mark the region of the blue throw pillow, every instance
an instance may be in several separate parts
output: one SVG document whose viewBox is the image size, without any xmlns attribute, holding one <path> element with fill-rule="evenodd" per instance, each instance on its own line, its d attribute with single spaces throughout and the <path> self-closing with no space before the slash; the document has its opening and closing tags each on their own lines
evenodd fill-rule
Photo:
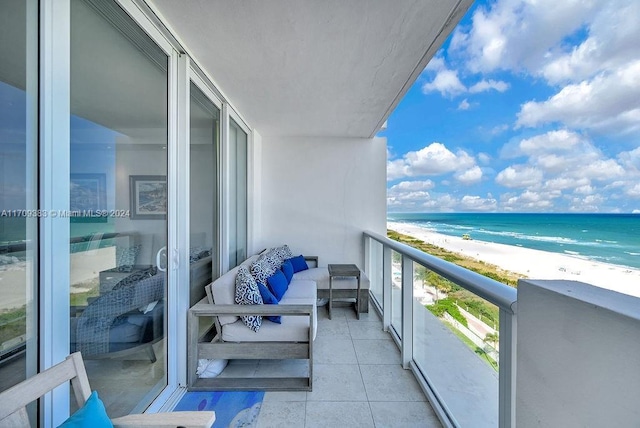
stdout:
<svg viewBox="0 0 640 428">
<path fill-rule="evenodd" d="M 293 276 L 294 274 L 293 264 L 288 260 L 283 263 L 282 268 L 281 268 L 287 280 L 287 283 L 290 284 Z"/>
<path fill-rule="evenodd" d="M 93 391 L 85 403 L 83 407 L 78 410 L 57 428 L 113 428 L 113 425 L 108 416 L 105 408 L 96 391 Z"/>
<path fill-rule="evenodd" d="M 273 304 L 278 305 L 278 300 L 264 284 L 258 282 L 257 284 L 258 288 L 263 300 L 264 304 Z M 267 319 L 275 323 L 281 324 L 281 316 L 266 316 L 266 320 Z"/>
<path fill-rule="evenodd" d="M 301 256 L 294 257 L 288 260 L 289 261 L 291 262 L 293 267 L 294 273 L 309 269 L 309 268 L 303 255 L 299 255 Z"/>
<path fill-rule="evenodd" d="M 270 290 L 279 302 L 287 290 L 288 286 L 286 278 L 282 271 L 278 270 L 272 276 L 267 279 L 267 284 Z"/>
</svg>

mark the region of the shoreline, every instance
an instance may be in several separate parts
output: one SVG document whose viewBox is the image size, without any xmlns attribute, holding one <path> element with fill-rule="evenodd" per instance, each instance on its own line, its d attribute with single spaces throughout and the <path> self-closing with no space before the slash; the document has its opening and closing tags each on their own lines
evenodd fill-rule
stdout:
<svg viewBox="0 0 640 428">
<path fill-rule="evenodd" d="M 640 270 L 624 266 L 609 264 L 567 254 L 554 253 L 517 246 L 474 240 L 465 240 L 460 237 L 446 235 L 431 231 L 412 224 L 388 221 L 387 228 L 461 255 L 492 264 L 504 270 L 518 274 L 531 279 L 552 280 L 571 280 L 584 282 L 596 286 L 640 298 Z"/>
</svg>

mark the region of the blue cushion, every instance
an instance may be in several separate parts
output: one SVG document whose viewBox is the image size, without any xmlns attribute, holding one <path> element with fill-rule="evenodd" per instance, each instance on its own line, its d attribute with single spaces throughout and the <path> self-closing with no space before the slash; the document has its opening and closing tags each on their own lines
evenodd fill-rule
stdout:
<svg viewBox="0 0 640 428">
<path fill-rule="evenodd" d="M 278 270 L 272 276 L 267 279 L 267 284 L 270 290 L 279 302 L 289 287 L 285 276 L 282 271 Z"/>
<path fill-rule="evenodd" d="M 309 268 L 303 255 L 299 255 L 301 256 L 294 257 L 288 260 L 292 263 L 292 264 L 294 272 L 295 273 L 305 270 L 309 269 Z"/>
<path fill-rule="evenodd" d="M 83 407 L 78 410 L 62 424 L 58 428 L 80 428 L 84 427 L 91 428 L 113 428 L 113 425 L 108 416 L 105 408 L 96 391 L 93 391 L 85 403 Z"/>
<path fill-rule="evenodd" d="M 283 263 L 282 268 L 281 268 L 287 280 L 287 283 L 290 284 L 293 276 L 294 274 L 293 264 L 288 260 Z"/>
<path fill-rule="evenodd" d="M 263 300 L 264 304 L 278 304 L 278 300 L 265 285 L 261 283 L 257 283 L 258 288 Z M 266 316 L 266 320 L 267 319 L 275 323 L 281 324 L 281 316 Z"/>
</svg>

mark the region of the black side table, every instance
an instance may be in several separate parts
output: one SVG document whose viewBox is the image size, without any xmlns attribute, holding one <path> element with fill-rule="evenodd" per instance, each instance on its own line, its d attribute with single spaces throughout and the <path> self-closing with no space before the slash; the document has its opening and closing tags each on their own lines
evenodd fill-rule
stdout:
<svg viewBox="0 0 640 428">
<path fill-rule="evenodd" d="M 360 283 L 360 269 L 354 264 L 328 264 L 329 278 L 329 292 L 328 313 L 329 319 L 333 319 L 331 314 L 333 298 L 332 292 L 333 286 L 333 279 L 343 277 L 355 277 L 357 280 L 357 286 L 355 307 L 357 319 L 360 319 L 359 312 L 359 297 L 361 284 Z"/>
</svg>

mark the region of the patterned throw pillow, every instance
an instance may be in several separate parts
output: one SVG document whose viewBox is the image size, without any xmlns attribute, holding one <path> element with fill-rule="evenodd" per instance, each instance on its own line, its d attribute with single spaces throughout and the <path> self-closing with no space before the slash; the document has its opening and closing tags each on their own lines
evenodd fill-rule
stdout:
<svg viewBox="0 0 640 428">
<path fill-rule="evenodd" d="M 266 255 L 262 255 L 256 261 L 251 264 L 250 269 L 251 274 L 255 279 L 259 283 L 266 284 L 266 279 L 272 275 L 276 269 L 272 267 L 272 264 L 266 259 Z"/>
<path fill-rule="evenodd" d="M 256 281 L 246 267 L 247 266 L 241 266 L 238 270 L 235 285 L 235 304 L 248 305 L 263 304 L 263 300 L 259 291 Z M 262 316 L 258 315 L 249 315 L 240 317 L 243 321 L 252 331 L 257 332 L 260 328 L 262 321 Z"/>
<path fill-rule="evenodd" d="M 272 273 L 279 269 L 283 261 L 278 253 L 276 248 L 273 248 L 267 252 L 264 257 L 271 267 L 273 271 Z"/>
<path fill-rule="evenodd" d="M 285 244 L 284 246 L 278 247 L 274 249 L 280 260 L 281 265 L 284 261 L 293 257 L 293 255 L 289 247 Z"/>
<path fill-rule="evenodd" d="M 130 271 L 135 264 L 138 255 L 141 249 L 141 245 L 133 245 L 135 246 L 126 247 L 116 246 L 116 266 L 117 270 L 121 272 L 125 272 Z"/>
</svg>

